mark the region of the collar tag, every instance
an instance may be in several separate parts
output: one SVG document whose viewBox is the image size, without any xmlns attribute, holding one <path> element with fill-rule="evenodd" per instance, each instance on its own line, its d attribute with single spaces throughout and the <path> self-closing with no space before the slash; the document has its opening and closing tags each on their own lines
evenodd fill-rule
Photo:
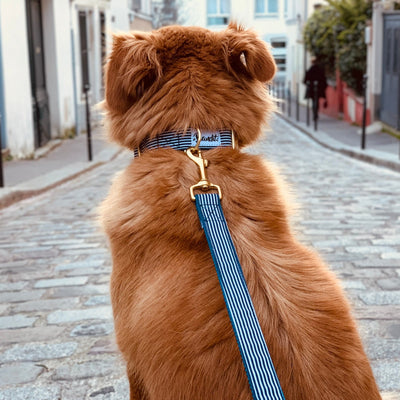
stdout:
<svg viewBox="0 0 400 400">
<path fill-rule="evenodd" d="M 200 143 L 200 147 L 205 147 L 209 148 L 221 146 L 221 136 L 220 132 L 216 131 L 217 132 L 212 132 L 202 131 L 201 134 L 202 138 Z M 197 133 L 192 131 L 191 140 L 192 147 L 195 147 L 197 143 Z"/>
</svg>

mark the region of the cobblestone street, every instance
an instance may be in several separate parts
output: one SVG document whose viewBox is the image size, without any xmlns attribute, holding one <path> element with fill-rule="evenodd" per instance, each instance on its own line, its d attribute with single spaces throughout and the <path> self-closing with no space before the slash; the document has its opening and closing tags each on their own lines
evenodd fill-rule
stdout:
<svg viewBox="0 0 400 400">
<path fill-rule="evenodd" d="M 0 400 L 78 400 L 83 399 L 106 400 L 127 400 L 129 396 L 124 367 L 114 345 L 112 320 L 108 289 L 111 261 L 105 238 L 96 222 L 96 207 L 105 196 L 114 173 L 129 163 L 130 156 L 123 152 L 116 159 L 42 195 L 22 201 L 0 211 Z M 294 223 L 302 241 L 317 248 L 341 279 L 354 308 L 362 337 L 381 391 L 393 394 L 392 400 L 400 398 L 400 174 L 356 161 L 321 148 L 278 117 L 273 122 L 273 130 L 261 144 L 250 151 L 264 154 L 277 163 L 293 187 L 301 207 Z"/>
</svg>

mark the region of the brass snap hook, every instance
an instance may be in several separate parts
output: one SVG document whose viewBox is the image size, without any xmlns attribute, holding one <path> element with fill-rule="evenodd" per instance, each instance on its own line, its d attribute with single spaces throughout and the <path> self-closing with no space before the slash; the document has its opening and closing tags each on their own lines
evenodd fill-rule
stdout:
<svg viewBox="0 0 400 400">
<path fill-rule="evenodd" d="M 200 130 L 201 129 L 197 128 L 197 134 L 198 134 L 197 138 L 197 142 L 194 148 L 192 148 L 195 152 L 199 153 L 200 151 L 199 147 L 202 139 L 202 135 Z"/>
<path fill-rule="evenodd" d="M 213 189 L 217 190 L 219 196 L 222 200 L 222 193 L 220 187 L 209 182 L 207 177 L 205 168 L 209 167 L 208 166 L 208 160 L 202 157 L 202 153 L 199 147 L 201 140 L 201 131 L 197 128 L 198 135 L 198 139 L 195 147 L 192 147 L 186 150 L 186 153 L 190 159 L 198 165 L 200 172 L 200 181 L 196 184 L 190 187 L 190 195 L 192 200 L 195 201 L 195 197 L 194 192 L 195 189 L 200 189 L 203 191 L 207 191 Z"/>
</svg>

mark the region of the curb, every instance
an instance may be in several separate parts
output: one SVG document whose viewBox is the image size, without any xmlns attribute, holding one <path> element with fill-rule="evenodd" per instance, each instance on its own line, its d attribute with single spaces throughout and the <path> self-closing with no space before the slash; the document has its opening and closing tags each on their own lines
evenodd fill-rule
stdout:
<svg viewBox="0 0 400 400">
<path fill-rule="evenodd" d="M 281 114 L 276 114 L 281 118 L 298 129 L 320 145 L 328 149 L 370 164 L 371 164 L 389 169 L 395 172 L 400 172 L 400 160 L 395 158 L 397 156 L 373 150 L 359 150 L 353 147 L 344 144 L 334 139 L 323 131 L 319 130 L 314 134 L 307 126 L 305 123 L 295 121 Z"/>
<path fill-rule="evenodd" d="M 33 157 L 34 160 L 44 157 L 53 150 L 58 147 L 62 144 L 62 140 L 60 139 L 54 139 L 49 141 L 46 145 L 35 150 Z"/>
<path fill-rule="evenodd" d="M 96 162 L 77 162 L 25 182 L 11 187 L 0 188 L 0 209 L 7 207 L 17 202 L 30 197 L 36 196 L 77 177 L 115 159 L 122 151 L 122 149 L 111 148 L 102 150 L 96 157 Z"/>
</svg>

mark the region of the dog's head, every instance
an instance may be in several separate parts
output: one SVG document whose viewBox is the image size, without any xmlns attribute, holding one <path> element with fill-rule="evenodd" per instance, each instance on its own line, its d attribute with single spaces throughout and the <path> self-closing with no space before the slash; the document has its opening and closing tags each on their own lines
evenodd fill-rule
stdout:
<svg viewBox="0 0 400 400">
<path fill-rule="evenodd" d="M 135 148 L 147 137 L 153 137 L 162 131 L 171 130 L 182 130 L 190 127 L 208 130 L 233 129 L 240 145 L 245 145 L 255 140 L 260 134 L 262 125 L 273 106 L 267 94 L 265 83 L 272 79 L 277 69 L 268 47 L 255 33 L 231 23 L 225 31 L 213 32 L 203 28 L 174 26 L 166 27 L 149 33 L 135 32 L 115 36 L 112 53 L 106 67 L 106 77 L 105 106 L 110 125 L 109 132 L 111 139 L 131 149 Z"/>
</svg>

